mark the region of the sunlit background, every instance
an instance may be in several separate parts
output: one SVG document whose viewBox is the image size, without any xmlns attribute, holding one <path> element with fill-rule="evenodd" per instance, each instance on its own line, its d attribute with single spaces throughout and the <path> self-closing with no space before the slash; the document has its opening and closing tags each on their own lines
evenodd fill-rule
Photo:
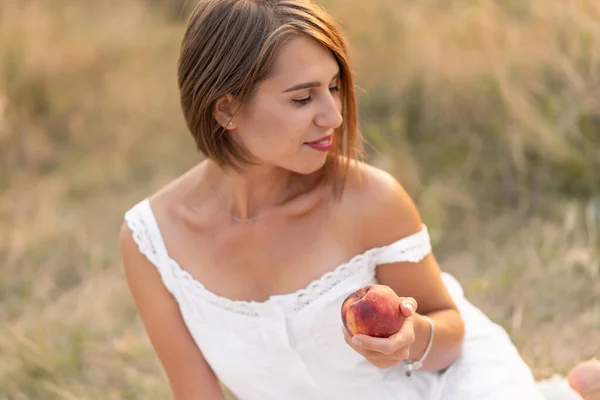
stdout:
<svg viewBox="0 0 600 400">
<path fill-rule="evenodd" d="M 437 256 L 443 269 L 457 275 L 470 299 L 507 330 L 538 378 L 566 372 L 576 361 L 600 354 L 600 1 L 591 0 L 322 0 L 348 34 L 358 81 L 363 132 L 369 141 L 369 161 L 392 172 L 412 194 L 431 232 Z M 185 19 L 194 0 L 0 0 L 0 399 L 164 399 L 170 396 L 167 382 L 138 318 L 121 269 L 117 241 L 124 211 L 199 161 L 179 108 L 175 68 Z"/>
</svg>

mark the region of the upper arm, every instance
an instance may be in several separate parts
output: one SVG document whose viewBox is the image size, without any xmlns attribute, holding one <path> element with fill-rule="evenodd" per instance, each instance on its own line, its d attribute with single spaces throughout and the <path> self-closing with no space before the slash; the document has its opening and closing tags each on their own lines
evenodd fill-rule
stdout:
<svg viewBox="0 0 600 400">
<path fill-rule="evenodd" d="M 224 399 L 218 381 L 190 334 L 181 315 L 177 302 L 165 287 L 155 266 L 143 255 L 139 251 L 132 237 L 132 233 L 125 223 L 120 231 L 119 244 L 126 278 L 135 303 L 153 347 L 167 375 L 175 399 L 179 400 L 196 399 Z"/>
<path fill-rule="evenodd" d="M 387 173 L 370 167 L 366 173 L 362 199 L 363 203 L 361 216 L 363 237 L 365 241 L 365 248 L 371 248 L 384 246 L 422 230 L 422 221 L 416 206 L 410 196 L 395 178 Z M 423 314 L 446 309 L 457 309 L 441 277 L 441 271 L 434 255 L 430 253 L 418 262 L 401 262 L 379 265 L 376 270 L 376 276 L 379 283 L 389 286 L 401 297 L 414 297 L 418 304 L 418 311 Z"/>
</svg>

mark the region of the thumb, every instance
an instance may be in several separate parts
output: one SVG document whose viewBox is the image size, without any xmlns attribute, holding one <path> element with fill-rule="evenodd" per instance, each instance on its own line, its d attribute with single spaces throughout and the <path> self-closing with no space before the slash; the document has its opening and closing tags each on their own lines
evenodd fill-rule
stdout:
<svg viewBox="0 0 600 400">
<path fill-rule="evenodd" d="M 411 317 L 416 311 L 417 307 L 417 303 L 415 299 L 411 297 L 401 297 L 400 300 L 400 310 L 402 314 L 406 317 Z"/>
</svg>

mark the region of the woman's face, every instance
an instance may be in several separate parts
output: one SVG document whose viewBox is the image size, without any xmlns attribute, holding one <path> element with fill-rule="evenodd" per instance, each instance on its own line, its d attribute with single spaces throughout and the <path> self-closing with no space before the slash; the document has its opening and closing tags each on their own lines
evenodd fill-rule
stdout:
<svg viewBox="0 0 600 400">
<path fill-rule="evenodd" d="M 270 77 L 257 86 L 255 95 L 249 102 L 244 104 L 233 120 L 235 128 L 231 132 L 235 140 L 242 144 L 263 166 L 276 167 L 303 174 L 309 174 L 319 169 L 325 164 L 327 153 L 331 147 L 334 130 L 342 125 L 341 104 L 339 89 L 339 68 L 335 58 L 328 50 L 312 38 L 298 36 L 282 47 L 276 59 L 273 72 Z"/>
</svg>

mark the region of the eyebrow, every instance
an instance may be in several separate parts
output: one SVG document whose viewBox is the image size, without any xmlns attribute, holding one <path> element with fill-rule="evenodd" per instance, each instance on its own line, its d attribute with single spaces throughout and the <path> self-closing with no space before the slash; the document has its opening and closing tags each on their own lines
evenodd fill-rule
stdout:
<svg viewBox="0 0 600 400">
<path fill-rule="evenodd" d="M 282 93 L 285 93 L 298 90 L 316 87 L 320 87 L 321 83 L 317 81 L 312 81 L 314 82 L 310 82 L 298 84 L 291 87 L 282 91 Z M 333 80 L 338 79 L 340 75 L 340 71 L 338 71 L 338 73 L 330 80 Z"/>
</svg>

